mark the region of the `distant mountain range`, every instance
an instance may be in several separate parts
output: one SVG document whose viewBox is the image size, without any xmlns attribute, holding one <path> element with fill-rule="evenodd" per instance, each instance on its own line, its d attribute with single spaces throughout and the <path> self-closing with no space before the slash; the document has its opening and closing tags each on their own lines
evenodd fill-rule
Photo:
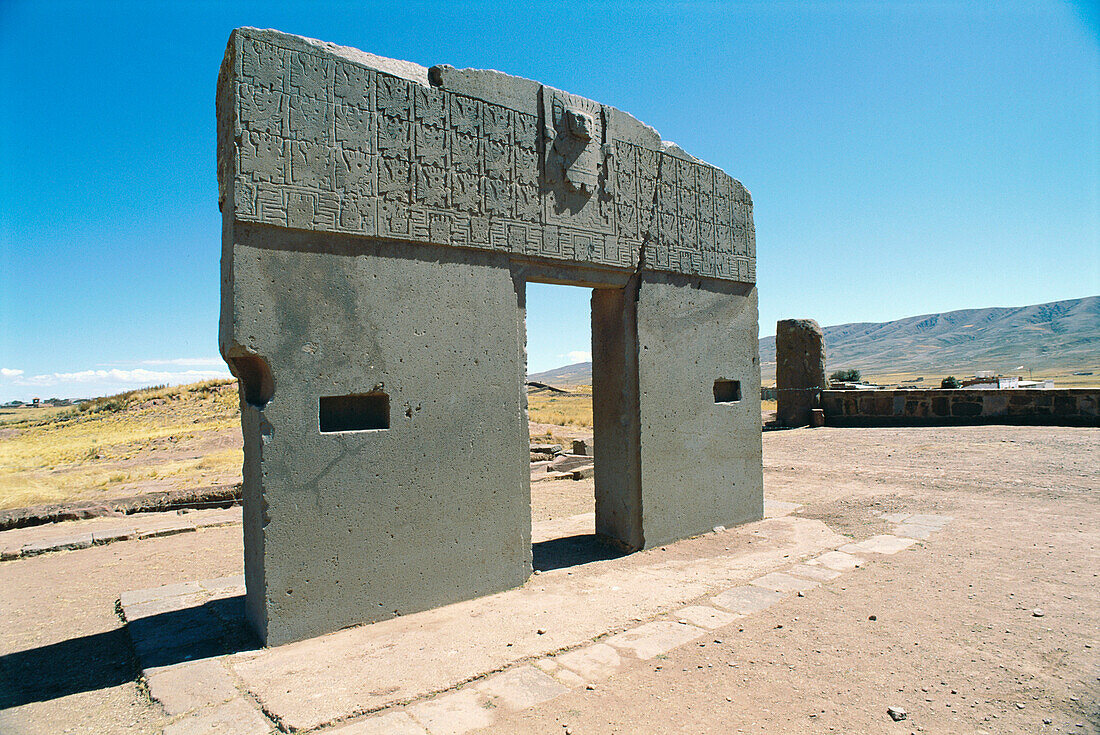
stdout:
<svg viewBox="0 0 1100 735">
<path fill-rule="evenodd" d="M 1100 296 L 1021 307 L 970 309 L 911 317 L 884 323 L 856 323 L 824 327 L 828 367 L 830 371 L 841 368 L 856 368 L 868 375 L 908 372 L 937 372 L 952 371 L 967 375 L 982 370 L 1010 373 L 1022 367 L 1032 370 L 1083 367 L 1100 369 Z M 534 380 L 555 385 L 591 384 L 591 363 L 578 363 L 530 376 Z M 775 337 L 760 339 L 761 377 L 766 381 L 775 378 Z"/>
</svg>

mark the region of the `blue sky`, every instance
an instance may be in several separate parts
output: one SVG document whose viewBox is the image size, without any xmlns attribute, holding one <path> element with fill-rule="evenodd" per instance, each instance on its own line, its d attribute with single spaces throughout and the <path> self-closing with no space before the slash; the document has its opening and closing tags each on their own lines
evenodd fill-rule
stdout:
<svg viewBox="0 0 1100 735">
<path fill-rule="evenodd" d="M 146 383 L 187 381 L 225 372 L 217 355 L 219 226 L 214 155 L 214 92 L 218 67 L 230 29 L 243 25 L 272 27 L 425 64 L 494 68 L 539 80 L 630 112 L 688 150 L 741 180 L 754 195 L 762 335 L 772 334 L 777 318 L 811 317 L 823 324 L 878 320 L 960 308 L 1023 305 L 1100 293 L 1100 15 L 1095 4 L 930 2 L 406 3 L 59 2 L 0 0 L 0 399 L 96 395 Z M 589 349 L 587 291 L 531 285 L 528 292 L 530 370 L 545 370 L 586 355 Z"/>
</svg>

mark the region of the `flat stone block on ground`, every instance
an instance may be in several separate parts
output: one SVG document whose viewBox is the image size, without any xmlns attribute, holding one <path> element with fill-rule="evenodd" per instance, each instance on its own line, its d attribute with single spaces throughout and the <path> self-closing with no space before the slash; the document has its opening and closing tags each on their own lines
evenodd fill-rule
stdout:
<svg viewBox="0 0 1100 735">
<path fill-rule="evenodd" d="M 162 735 L 259 735 L 271 733 L 274 729 L 270 722 L 252 705 L 243 698 L 239 697 L 216 707 L 199 711 L 165 727 Z"/>
<path fill-rule="evenodd" d="M 711 600 L 714 604 L 740 614 L 747 615 L 767 608 L 784 598 L 784 593 L 749 585 L 734 588 L 715 595 Z"/>
<path fill-rule="evenodd" d="M 909 523 L 904 523 L 894 528 L 894 535 L 904 538 L 920 540 L 924 540 L 930 537 L 932 533 L 939 531 L 939 527 L 926 526 Z"/>
<path fill-rule="evenodd" d="M 764 518 L 778 517 L 788 515 L 796 511 L 802 507 L 802 504 L 790 502 L 764 499 Z"/>
<path fill-rule="evenodd" d="M 864 563 L 863 559 L 853 555 L 840 551 L 831 551 L 823 554 L 812 560 L 811 564 L 815 563 L 837 572 L 843 572 L 852 570 L 860 566 Z"/>
<path fill-rule="evenodd" d="M 66 536 L 50 538 L 26 544 L 22 548 L 22 556 L 33 556 L 45 553 L 66 550 L 74 550 L 88 548 L 93 545 L 93 536 L 91 532 Z"/>
<path fill-rule="evenodd" d="M 357 722 L 327 731 L 331 735 L 429 735 L 428 731 L 414 721 L 408 713 L 403 711 L 395 711 L 373 716 Z"/>
<path fill-rule="evenodd" d="M 685 625 L 670 621 L 656 621 L 618 634 L 607 639 L 607 644 L 622 649 L 633 651 L 637 657 L 644 660 L 669 651 L 704 634 L 703 629 L 690 625 Z"/>
<path fill-rule="evenodd" d="M 740 614 L 723 611 L 709 606 L 697 605 L 682 608 L 675 613 L 676 618 L 685 620 L 689 623 L 709 630 L 724 626 L 742 617 Z"/>
<path fill-rule="evenodd" d="M 822 582 L 830 581 L 841 576 L 841 572 L 830 569 L 823 566 L 815 566 L 807 564 L 798 564 L 787 571 L 791 574 Z"/>
<path fill-rule="evenodd" d="M 840 547 L 839 551 L 847 553 L 864 553 L 893 554 L 905 549 L 915 544 L 915 540 L 887 534 L 874 536 L 864 541 L 852 544 L 847 544 Z"/>
<path fill-rule="evenodd" d="M 561 654 L 553 658 L 557 663 L 573 672 L 587 682 L 593 682 L 607 677 L 618 671 L 622 664 L 622 660 L 618 652 L 611 646 L 604 643 L 598 643 L 575 650 Z"/>
<path fill-rule="evenodd" d="M 202 593 L 188 594 L 156 599 L 144 602 L 127 605 L 123 607 L 124 616 L 129 623 L 153 616 L 182 611 L 187 609 L 201 606 L 206 599 L 206 595 Z"/>
<path fill-rule="evenodd" d="M 545 673 L 531 666 L 521 666 L 492 676 L 477 684 L 476 688 L 492 701 L 499 700 L 509 709 L 521 709 L 538 704 L 568 692 L 568 688 Z"/>
<path fill-rule="evenodd" d="M 139 590 L 122 592 L 119 599 L 121 605 L 124 609 L 128 606 L 165 598 L 191 594 L 199 593 L 203 590 L 198 582 L 184 582 Z"/>
<path fill-rule="evenodd" d="M 179 522 L 162 523 L 153 526 L 143 527 L 138 529 L 138 539 L 156 538 L 173 535 L 181 533 L 194 532 L 197 528 L 189 522 L 181 521 Z"/>
<path fill-rule="evenodd" d="M 151 697 L 161 703 L 168 715 L 172 716 L 182 714 L 215 703 L 225 702 L 240 696 L 232 677 L 219 659 L 206 659 L 165 668 L 148 677 L 147 683 Z"/>
<path fill-rule="evenodd" d="M 92 535 L 94 544 L 99 545 L 129 540 L 137 537 L 137 530 L 133 527 L 121 527 L 117 528 L 107 529 L 93 531 Z"/>
<path fill-rule="evenodd" d="M 820 585 L 819 581 L 802 578 L 781 572 L 774 572 L 753 580 L 750 584 L 766 589 L 783 593 L 790 592 L 804 592 Z"/>
<path fill-rule="evenodd" d="M 491 725 L 495 719 L 491 710 L 485 706 L 485 700 L 472 689 L 465 689 L 443 695 L 408 707 L 408 712 L 433 735 L 459 735 Z"/>
<path fill-rule="evenodd" d="M 951 516 L 931 514 L 915 514 L 908 517 L 905 522 L 911 524 L 933 527 L 933 528 L 940 529 L 955 519 Z"/>
</svg>

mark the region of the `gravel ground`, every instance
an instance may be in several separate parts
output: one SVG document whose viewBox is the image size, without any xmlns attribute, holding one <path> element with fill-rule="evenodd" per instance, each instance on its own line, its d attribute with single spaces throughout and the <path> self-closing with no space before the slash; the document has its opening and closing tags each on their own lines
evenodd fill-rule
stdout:
<svg viewBox="0 0 1100 735">
<path fill-rule="evenodd" d="M 956 518 L 945 530 L 905 553 L 880 558 L 847 576 L 841 586 L 825 585 L 719 630 L 705 645 L 682 647 L 649 665 L 622 671 L 591 690 L 582 689 L 518 713 L 500 715 L 492 733 L 847 732 L 1100 733 L 1100 511 L 1096 462 L 1100 431 L 1092 428 L 979 427 L 768 431 L 764 436 L 766 494 L 770 499 L 803 503 L 802 515 L 821 519 L 838 532 L 861 538 L 888 531 L 881 512 L 941 513 Z M 120 591 L 241 572 L 240 527 L 228 527 L 0 563 L 0 733 L 156 732 L 166 719 L 140 688 L 128 641 L 113 607 Z M 539 522 L 592 510 L 592 482 L 538 482 L 532 516 Z M 886 708 L 906 709 L 907 719 L 894 723 Z"/>
</svg>

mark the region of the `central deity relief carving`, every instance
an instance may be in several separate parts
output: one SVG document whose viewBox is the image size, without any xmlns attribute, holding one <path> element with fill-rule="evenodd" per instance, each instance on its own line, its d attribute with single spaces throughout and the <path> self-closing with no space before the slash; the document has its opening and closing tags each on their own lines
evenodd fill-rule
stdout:
<svg viewBox="0 0 1100 735">
<path fill-rule="evenodd" d="M 548 94 L 549 109 L 544 110 L 546 129 L 546 175 L 548 182 L 563 184 L 568 191 L 590 196 L 598 189 L 602 154 L 602 111 L 599 106 L 585 100 L 566 99 L 561 93 Z"/>
</svg>

